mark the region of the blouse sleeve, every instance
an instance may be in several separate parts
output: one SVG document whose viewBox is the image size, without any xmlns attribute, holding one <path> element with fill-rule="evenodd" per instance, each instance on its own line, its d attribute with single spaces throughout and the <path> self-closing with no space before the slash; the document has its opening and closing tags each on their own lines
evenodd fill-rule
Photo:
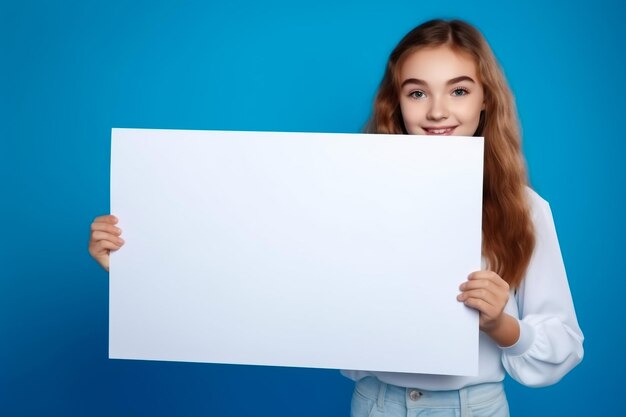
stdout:
<svg viewBox="0 0 626 417">
<path fill-rule="evenodd" d="M 584 352 L 582 344 L 584 337 L 578 324 L 563 262 L 550 206 L 533 191 L 529 190 L 536 235 L 536 245 L 525 277 L 515 296 L 518 305 L 520 330 L 520 338 L 513 346 L 502 348 L 502 362 L 509 375 L 522 384 L 533 387 L 546 386 L 556 383 L 582 360 Z"/>
</svg>

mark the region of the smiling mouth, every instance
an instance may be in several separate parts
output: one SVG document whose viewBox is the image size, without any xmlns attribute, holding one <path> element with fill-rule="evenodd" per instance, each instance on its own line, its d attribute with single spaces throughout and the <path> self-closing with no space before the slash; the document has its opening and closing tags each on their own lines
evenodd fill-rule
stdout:
<svg viewBox="0 0 626 417">
<path fill-rule="evenodd" d="M 430 128 L 426 128 L 424 127 L 423 129 L 426 133 L 428 135 L 451 135 L 452 133 L 456 127 L 450 127 Z"/>
</svg>

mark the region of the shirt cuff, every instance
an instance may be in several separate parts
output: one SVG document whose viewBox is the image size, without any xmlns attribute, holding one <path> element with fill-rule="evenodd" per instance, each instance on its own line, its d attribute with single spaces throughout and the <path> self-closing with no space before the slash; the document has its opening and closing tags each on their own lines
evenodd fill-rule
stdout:
<svg viewBox="0 0 626 417">
<path fill-rule="evenodd" d="M 510 346 L 506 347 L 500 347 L 505 354 L 509 356 L 519 356 L 523 354 L 533 345 L 535 338 L 535 332 L 533 327 L 522 320 L 517 320 L 520 327 L 520 335 L 518 341 L 514 344 Z"/>
</svg>

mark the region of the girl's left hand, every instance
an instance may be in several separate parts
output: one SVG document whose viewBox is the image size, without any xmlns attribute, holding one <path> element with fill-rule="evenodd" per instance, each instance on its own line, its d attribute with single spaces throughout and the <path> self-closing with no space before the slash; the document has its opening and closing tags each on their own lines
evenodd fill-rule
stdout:
<svg viewBox="0 0 626 417">
<path fill-rule="evenodd" d="M 503 312 L 509 298 L 509 284 L 496 273 L 492 271 L 477 271 L 469 275 L 468 280 L 460 285 L 461 294 L 457 296 L 457 300 L 463 302 L 467 306 L 478 310 L 480 314 L 479 318 L 480 330 L 488 333 L 499 326 L 505 314 Z"/>
</svg>

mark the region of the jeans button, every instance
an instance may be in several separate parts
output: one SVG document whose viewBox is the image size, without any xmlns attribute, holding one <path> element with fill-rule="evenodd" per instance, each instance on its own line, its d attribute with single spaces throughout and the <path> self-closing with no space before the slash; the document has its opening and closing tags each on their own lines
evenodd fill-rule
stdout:
<svg viewBox="0 0 626 417">
<path fill-rule="evenodd" d="M 409 392 L 409 398 L 413 401 L 417 401 L 422 395 L 422 393 L 417 390 L 414 389 Z"/>
</svg>

